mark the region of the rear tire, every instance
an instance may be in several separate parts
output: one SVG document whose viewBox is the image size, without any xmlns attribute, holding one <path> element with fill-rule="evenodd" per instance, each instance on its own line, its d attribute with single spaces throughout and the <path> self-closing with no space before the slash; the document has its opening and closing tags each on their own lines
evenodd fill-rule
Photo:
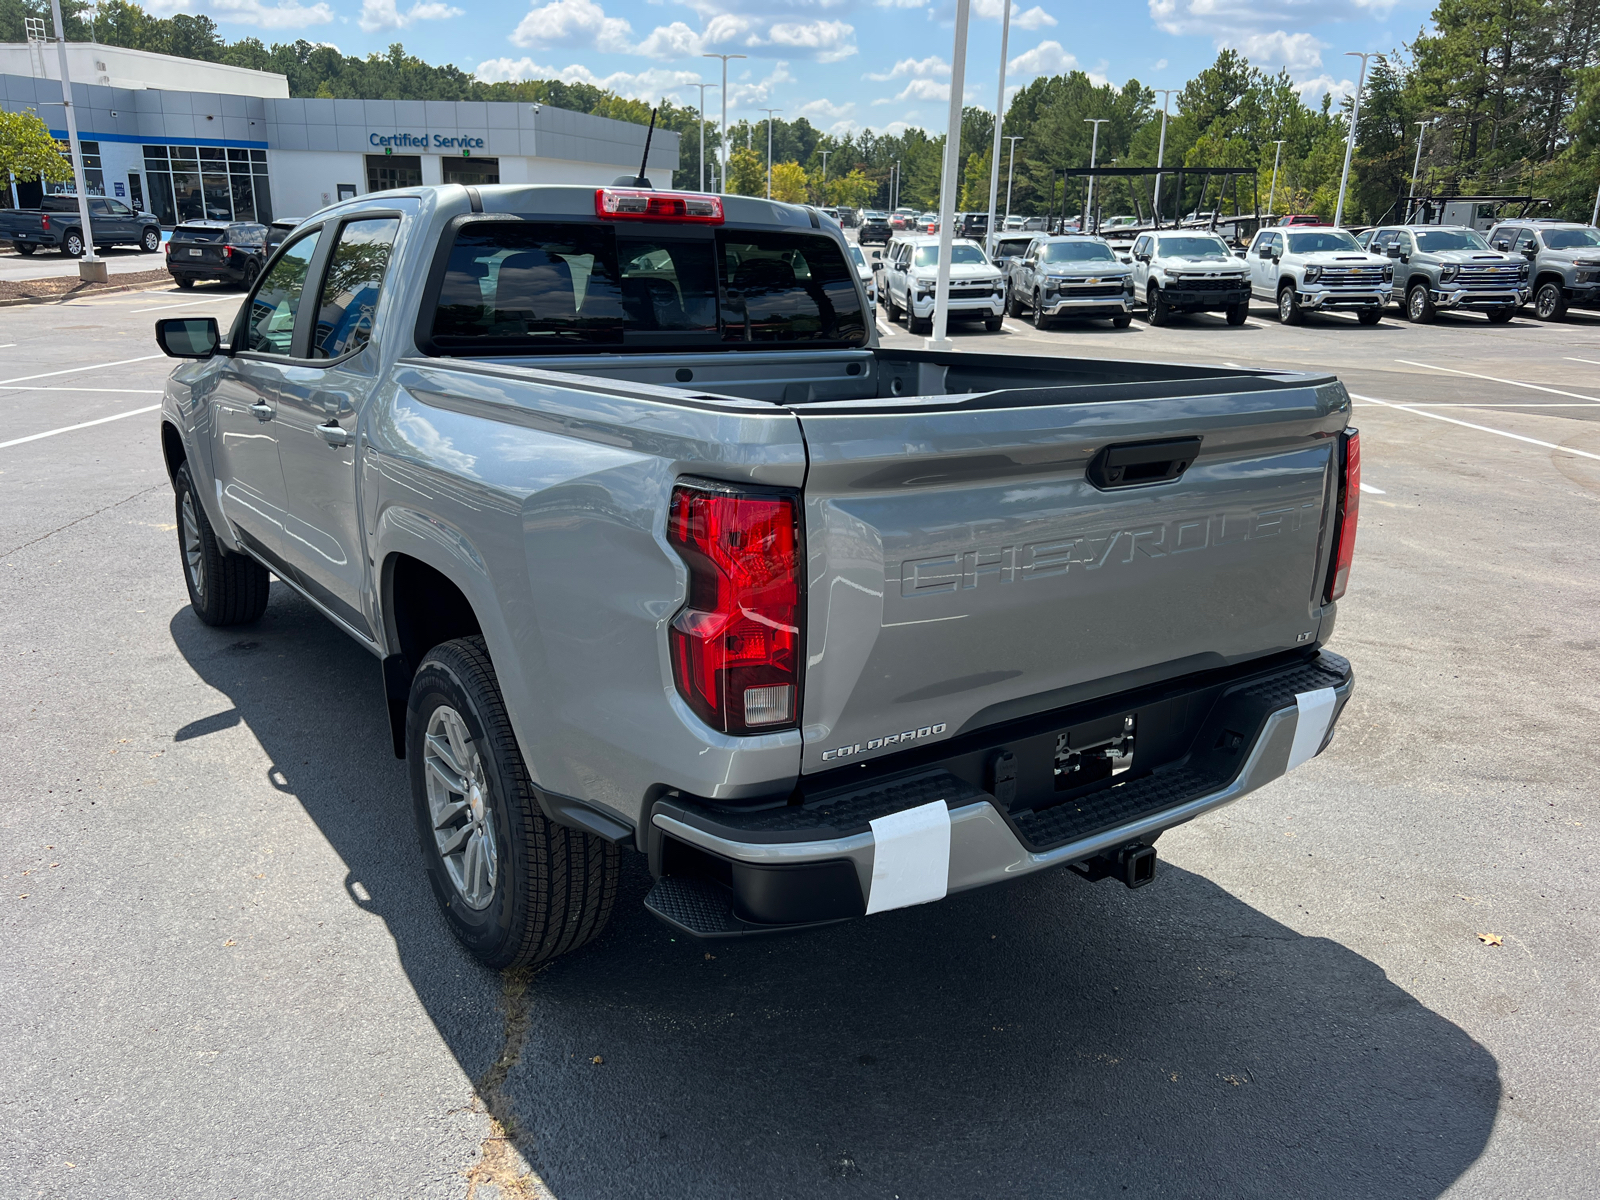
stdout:
<svg viewBox="0 0 1600 1200">
<path fill-rule="evenodd" d="M 1568 304 L 1561 283 L 1553 281 L 1547 281 L 1539 286 L 1535 293 L 1533 305 L 1536 318 L 1542 321 L 1558 321 L 1564 318 L 1568 308 Z"/>
<path fill-rule="evenodd" d="M 194 488 L 188 465 L 183 463 L 174 476 L 176 518 L 182 564 L 192 608 L 200 620 L 208 626 L 221 627 L 253 623 L 263 615 L 269 599 L 269 575 L 267 569 L 246 555 L 227 553 L 219 543 Z"/>
<path fill-rule="evenodd" d="M 244 268 L 239 286 L 241 290 L 248 292 L 253 286 L 259 274 L 259 265 L 252 259 Z"/>
<path fill-rule="evenodd" d="M 451 932 L 481 962 L 495 970 L 536 965 L 580 947 L 602 932 L 616 900 L 620 867 L 618 848 L 594 835 L 556 825 L 544 816 L 517 744 L 483 638 L 475 636 L 446 642 L 428 651 L 414 676 L 408 701 L 406 747 L 419 838 L 431 887 Z"/>
<path fill-rule="evenodd" d="M 1406 314 L 1408 321 L 1419 324 L 1432 323 L 1438 314 L 1425 284 L 1418 284 L 1411 287 L 1406 294 Z"/>
<path fill-rule="evenodd" d="M 140 242 L 141 251 L 147 253 L 155 253 L 159 251 L 161 246 L 161 233 L 159 229 L 154 227 L 147 227 L 143 232 Z"/>
<path fill-rule="evenodd" d="M 1503 324 L 1510 322 L 1516 314 L 1516 307 L 1509 306 L 1491 311 L 1487 315 L 1490 323 Z"/>
<path fill-rule="evenodd" d="M 1376 326 L 1382 318 L 1383 310 L 1375 307 L 1363 309 L 1358 312 L 1358 322 L 1364 326 Z"/>
<path fill-rule="evenodd" d="M 1299 305 L 1292 286 L 1286 285 L 1280 288 L 1277 296 L 1278 310 L 1280 322 L 1285 325 L 1301 325 L 1304 320 L 1304 312 Z"/>
<path fill-rule="evenodd" d="M 194 279 L 189 277 L 175 276 L 174 279 L 177 286 L 181 289 L 192 289 L 195 283 Z"/>
<path fill-rule="evenodd" d="M 1244 326 L 1248 318 L 1249 312 L 1249 303 L 1242 303 L 1231 307 L 1226 310 L 1226 320 L 1228 325 L 1234 327 Z"/>
<path fill-rule="evenodd" d="M 76 230 L 69 230 L 64 237 L 60 246 L 60 251 L 63 256 L 73 258 L 81 257 L 84 253 L 85 245 L 81 233 Z"/>
<path fill-rule="evenodd" d="M 37 246 L 32 244 L 20 243 L 14 243 L 13 247 L 18 254 L 24 256 L 31 256 L 37 251 Z"/>
</svg>

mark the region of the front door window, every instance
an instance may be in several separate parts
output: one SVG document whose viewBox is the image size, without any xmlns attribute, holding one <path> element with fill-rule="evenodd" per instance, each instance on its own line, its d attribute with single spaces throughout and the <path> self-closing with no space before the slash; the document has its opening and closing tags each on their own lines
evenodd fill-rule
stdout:
<svg viewBox="0 0 1600 1200">
<path fill-rule="evenodd" d="M 249 302 L 249 313 L 244 332 L 244 348 L 259 353 L 283 356 L 291 356 L 296 316 L 302 300 L 308 271 L 320 234 L 319 229 L 299 239 L 285 248 Z"/>
</svg>

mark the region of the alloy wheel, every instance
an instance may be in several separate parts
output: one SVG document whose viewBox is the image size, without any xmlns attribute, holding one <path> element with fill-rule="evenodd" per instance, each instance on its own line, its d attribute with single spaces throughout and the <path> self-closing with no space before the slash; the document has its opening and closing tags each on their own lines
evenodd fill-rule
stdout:
<svg viewBox="0 0 1600 1200">
<path fill-rule="evenodd" d="M 430 817 L 435 844 L 448 877 L 461 901 L 474 910 L 486 909 L 494 899 L 498 869 L 498 857 L 489 784 L 483 761 L 459 712 L 443 704 L 432 712 L 425 737 L 424 764 Z"/>
<path fill-rule="evenodd" d="M 205 568 L 203 546 L 193 493 L 189 490 L 184 490 L 181 514 L 181 527 L 182 549 L 191 587 L 197 596 L 203 596 L 205 588 Z"/>
<path fill-rule="evenodd" d="M 1294 297 L 1292 291 L 1286 288 L 1279 292 L 1279 315 L 1282 322 L 1287 323 L 1292 320 L 1294 312 Z"/>
<path fill-rule="evenodd" d="M 1557 285 L 1547 283 L 1540 288 L 1536 298 L 1535 311 L 1538 318 L 1542 320 L 1551 320 L 1558 308 L 1560 299 L 1560 293 Z"/>
</svg>

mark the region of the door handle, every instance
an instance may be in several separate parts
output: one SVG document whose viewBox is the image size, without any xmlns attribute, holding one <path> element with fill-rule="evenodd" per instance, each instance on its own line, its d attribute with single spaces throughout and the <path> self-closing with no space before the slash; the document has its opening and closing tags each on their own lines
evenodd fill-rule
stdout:
<svg viewBox="0 0 1600 1200">
<path fill-rule="evenodd" d="M 249 406 L 250 411 L 257 416 L 260 421 L 264 422 L 272 419 L 275 415 L 275 410 L 272 405 L 262 400 L 258 400 Z"/>
<path fill-rule="evenodd" d="M 350 432 L 342 427 L 335 421 L 330 421 L 316 427 L 318 433 L 328 446 L 335 448 L 346 446 L 350 439 Z"/>
</svg>

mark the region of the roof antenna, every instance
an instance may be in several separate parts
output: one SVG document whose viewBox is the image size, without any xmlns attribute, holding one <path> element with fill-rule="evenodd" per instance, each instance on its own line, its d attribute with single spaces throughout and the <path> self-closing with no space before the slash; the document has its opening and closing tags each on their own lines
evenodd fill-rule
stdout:
<svg viewBox="0 0 1600 1200">
<path fill-rule="evenodd" d="M 634 182 L 635 186 L 645 188 L 651 188 L 652 184 L 645 174 L 649 151 L 659 108 L 653 108 L 638 175 Z"/>
</svg>

